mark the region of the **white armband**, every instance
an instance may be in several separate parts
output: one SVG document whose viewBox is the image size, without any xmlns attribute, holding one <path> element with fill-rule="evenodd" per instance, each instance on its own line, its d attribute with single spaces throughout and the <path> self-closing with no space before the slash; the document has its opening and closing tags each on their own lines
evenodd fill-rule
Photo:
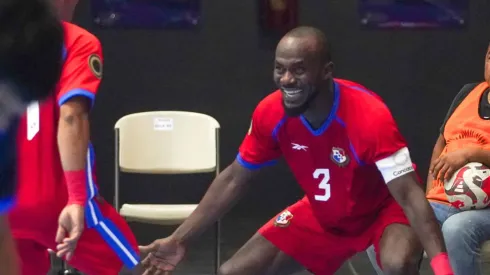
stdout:
<svg viewBox="0 0 490 275">
<path fill-rule="evenodd" d="M 392 155 L 383 159 L 376 161 L 376 165 L 378 169 L 381 173 L 384 179 L 385 183 L 388 183 L 394 179 L 402 176 L 415 170 L 414 169 L 411 160 L 409 151 L 407 147 L 404 147 L 396 152 Z"/>
</svg>

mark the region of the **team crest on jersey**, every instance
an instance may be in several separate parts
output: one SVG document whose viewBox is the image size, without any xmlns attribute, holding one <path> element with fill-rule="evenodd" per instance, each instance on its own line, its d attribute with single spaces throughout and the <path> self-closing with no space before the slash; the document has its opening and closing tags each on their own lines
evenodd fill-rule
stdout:
<svg viewBox="0 0 490 275">
<path fill-rule="evenodd" d="M 88 64 L 89 62 L 89 67 L 91 71 L 94 75 L 95 76 L 100 79 L 102 77 L 103 67 L 102 62 L 100 56 L 96 54 L 93 54 L 89 56 Z"/>
<path fill-rule="evenodd" d="M 280 215 L 278 215 L 274 222 L 274 225 L 278 227 L 285 227 L 289 226 L 290 222 L 293 217 L 292 212 L 291 214 L 288 210 L 284 210 Z"/>
<path fill-rule="evenodd" d="M 344 149 L 336 147 L 333 147 L 332 149 L 331 156 L 331 160 L 338 165 L 338 166 L 343 167 L 347 166 L 349 163 L 349 158 Z"/>
</svg>

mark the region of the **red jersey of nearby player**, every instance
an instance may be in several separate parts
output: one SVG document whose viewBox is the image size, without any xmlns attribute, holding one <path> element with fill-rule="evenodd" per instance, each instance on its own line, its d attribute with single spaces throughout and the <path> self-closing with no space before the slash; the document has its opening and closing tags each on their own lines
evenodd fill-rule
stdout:
<svg viewBox="0 0 490 275">
<path fill-rule="evenodd" d="M 330 115 L 320 128 L 314 130 L 303 116 L 295 117 L 287 117 L 283 108 L 281 91 L 276 91 L 261 101 L 254 112 L 250 129 L 241 146 L 237 158 L 238 162 L 251 170 L 270 164 L 282 155 L 310 201 L 315 215 L 324 228 L 338 229 L 344 232 L 358 232 L 373 222 L 381 208 L 391 197 L 385 183 L 413 171 L 409 153 L 404 140 L 389 110 L 378 96 L 356 83 L 335 78 L 334 102 Z M 280 185 L 279 181 L 270 184 Z"/>
<path fill-rule="evenodd" d="M 58 217 L 67 202 L 68 194 L 57 141 L 60 106 L 74 97 L 86 97 L 93 104 L 102 76 L 102 52 L 100 43 L 96 37 L 78 26 L 65 22 L 64 64 L 60 80 L 54 95 L 41 103 L 35 103 L 30 105 L 20 124 L 18 136 L 18 147 L 20 159 L 18 164 L 19 180 L 18 203 L 9 216 L 13 233 L 16 238 L 33 238 L 37 240 L 45 240 L 48 234 L 52 234 L 51 228 L 57 224 Z M 98 198 L 98 190 L 95 179 L 95 156 L 93 148 L 90 144 L 87 152 L 86 183 L 88 198 L 85 208 L 85 224 L 87 228 L 94 228 L 127 267 L 131 268 L 138 264 L 139 258 L 131 242 L 127 240 L 128 230 L 124 232 L 115 225 L 118 218 L 104 215 L 104 210 L 100 208 L 101 202 Z M 110 266 L 119 263 L 106 263 Z"/>
<path fill-rule="evenodd" d="M 41 211 L 49 211 L 65 205 L 67 201 L 67 193 L 63 170 L 61 164 L 57 141 L 57 131 L 60 106 L 73 97 L 78 96 L 86 97 L 93 102 L 99 85 L 102 71 L 102 52 L 100 43 L 96 37 L 78 26 L 66 22 L 63 24 L 65 31 L 65 39 L 63 53 L 64 65 L 59 83 L 54 94 L 41 103 L 34 103 L 29 106 L 27 111 L 20 123 L 18 135 L 18 153 L 20 157 L 18 167 L 18 210 L 25 214 L 27 210 L 33 214 L 44 215 L 45 218 L 51 218 Z M 87 177 L 91 183 L 87 187 L 91 190 L 87 193 L 93 197 L 97 189 L 94 182 L 91 172 Z M 92 156 L 93 151 L 89 150 L 87 171 L 92 172 L 93 157 Z"/>
</svg>

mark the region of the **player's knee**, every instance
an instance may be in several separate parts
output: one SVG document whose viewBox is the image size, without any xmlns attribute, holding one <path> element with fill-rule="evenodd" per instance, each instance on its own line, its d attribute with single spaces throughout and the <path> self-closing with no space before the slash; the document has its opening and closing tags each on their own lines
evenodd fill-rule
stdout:
<svg viewBox="0 0 490 275">
<path fill-rule="evenodd" d="M 381 262 L 383 269 L 384 274 L 391 275 L 400 275 L 413 274 L 417 274 L 418 266 L 418 262 L 419 260 L 408 252 L 410 250 L 401 250 L 401 249 L 396 252 L 388 253 L 381 257 Z"/>
<path fill-rule="evenodd" d="M 218 275 L 237 275 L 241 274 L 235 269 L 233 264 L 229 261 L 228 261 L 221 265 L 218 271 Z"/>
</svg>

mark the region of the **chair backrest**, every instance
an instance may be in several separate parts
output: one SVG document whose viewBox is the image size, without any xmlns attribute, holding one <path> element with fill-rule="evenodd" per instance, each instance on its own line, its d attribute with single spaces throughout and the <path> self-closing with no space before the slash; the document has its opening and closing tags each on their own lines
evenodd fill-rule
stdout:
<svg viewBox="0 0 490 275">
<path fill-rule="evenodd" d="M 123 117 L 116 122 L 115 128 L 118 133 L 118 153 L 120 170 L 124 172 L 141 173 L 164 174 L 198 173 L 215 171 L 217 167 L 219 129 L 220 125 L 213 117 L 199 113 L 179 111 L 155 111 L 130 114 Z"/>
</svg>

